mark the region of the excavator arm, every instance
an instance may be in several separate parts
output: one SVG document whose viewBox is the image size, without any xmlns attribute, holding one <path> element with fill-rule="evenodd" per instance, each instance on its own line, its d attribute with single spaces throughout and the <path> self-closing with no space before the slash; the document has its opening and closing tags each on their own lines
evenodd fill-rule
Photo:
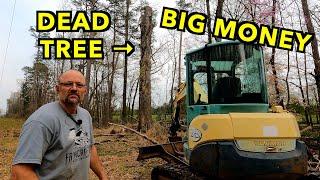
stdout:
<svg viewBox="0 0 320 180">
<path fill-rule="evenodd" d="M 179 85 L 174 99 L 172 103 L 172 107 L 173 111 L 171 119 L 172 119 L 171 125 L 169 131 L 171 137 L 176 137 L 177 133 L 176 132 L 182 127 L 180 122 L 181 116 L 182 106 L 185 102 L 186 97 L 187 89 L 186 83 L 180 83 L 180 85 Z M 200 84 L 197 80 L 194 80 L 193 88 L 194 98 L 194 102 L 197 102 L 208 103 L 208 96 L 206 92 L 203 89 Z"/>
<path fill-rule="evenodd" d="M 171 125 L 169 130 L 170 136 L 171 137 L 175 137 L 177 136 L 177 132 L 181 127 L 179 120 L 180 119 L 180 115 L 181 105 L 184 101 L 186 97 L 186 85 L 185 83 L 181 83 L 179 86 L 175 95 L 175 97 L 172 103 L 172 110 L 173 108 L 172 119 Z"/>
</svg>

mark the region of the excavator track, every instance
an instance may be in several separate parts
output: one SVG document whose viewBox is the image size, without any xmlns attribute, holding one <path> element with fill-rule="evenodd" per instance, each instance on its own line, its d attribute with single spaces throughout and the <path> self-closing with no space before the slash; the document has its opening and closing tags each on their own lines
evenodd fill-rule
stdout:
<svg viewBox="0 0 320 180">
<path fill-rule="evenodd" d="M 154 180 L 203 180 L 207 178 L 200 176 L 193 173 L 188 166 L 174 163 L 168 163 L 166 164 L 154 167 L 151 174 L 151 179 Z"/>
<path fill-rule="evenodd" d="M 307 137 L 302 137 L 301 139 L 305 142 L 307 146 L 308 160 L 308 172 L 306 176 L 305 175 L 305 179 L 320 179 L 320 161 L 319 157 L 320 151 L 320 143 L 319 139 Z"/>
<path fill-rule="evenodd" d="M 151 179 L 154 180 L 201 180 L 212 179 L 207 177 L 198 175 L 192 172 L 188 166 L 174 163 L 166 163 L 168 164 L 161 165 L 154 167 L 151 173 Z M 317 173 L 309 173 L 303 177 L 302 177 L 297 180 L 315 180 L 320 179 L 320 175 Z M 247 178 L 250 179 L 257 179 L 255 178 Z M 215 178 L 213 179 L 218 179 L 219 178 Z M 261 178 L 259 179 L 263 179 L 265 178 Z"/>
</svg>

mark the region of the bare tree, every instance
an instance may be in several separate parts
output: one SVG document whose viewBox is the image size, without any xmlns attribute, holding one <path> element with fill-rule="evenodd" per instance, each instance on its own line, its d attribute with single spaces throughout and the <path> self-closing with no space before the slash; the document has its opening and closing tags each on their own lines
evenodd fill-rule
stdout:
<svg viewBox="0 0 320 180">
<path fill-rule="evenodd" d="M 154 26 L 152 22 L 153 11 L 151 7 L 147 6 L 143 7 L 143 12 L 141 16 L 141 25 L 140 23 L 141 31 L 141 56 L 140 65 L 139 88 L 139 117 L 138 130 L 146 131 L 150 127 L 151 119 L 152 121 L 151 110 L 151 58 L 152 52 L 151 48 L 152 36 Z"/>
<path fill-rule="evenodd" d="M 318 46 L 317 37 L 315 33 L 313 23 L 312 23 L 310 14 L 309 9 L 308 0 L 301 0 L 302 8 L 304 15 L 304 17 L 308 32 L 314 34 L 314 38 L 311 43 L 313 58 L 315 67 L 314 72 L 315 73 L 314 76 L 316 81 L 318 97 L 319 98 L 320 90 L 320 60 Z M 320 102 L 320 98 L 319 100 L 318 98 L 318 102 Z M 319 113 L 319 108 L 318 111 Z"/>
<path fill-rule="evenodd" d="M 206 0 L 207 15 L 208 19 L 207 25 L 208 27 L 207 26 L 208 32 L 208 42 L 209 44 L 212 43 L 212 39 L 211 24 L 211 20 L 210 5 L 210 0 Z"/>
<path fill-rule="evenodd" d="M 290 68 L 290 51 L 287 51 L 287 71 L 285 80 L 286 84 L 287 94 L 287 99 L 286 106 L 287 108 L 290 102 L 290 90 L 288 78 L 289 78 Z"/>
<path fill-rule="evenodd" d="M 309 120 L 309 116 L 306 105 L 307 101 L 306 100 L 304 91 L 302 85 L 302 80 L 299 66 L 298 55 L 297 51 L 296 50 L 295 58 L 297 70 L 298 76 L 299 85 L 295 85 L 299 88 L 303 102 L 303 104 L 305 115 L 306 120 L 307 124 L 308 124 L 312 126 L 312 121 Z M 294 84 L 293 82 L 292 84 Z"/>
<path fill-rule="evenodd" d="M 272 73 L 274 82 L 274 86 L 276 95 L 276 103 L 279 104 L 281 99 L 280 98 L 280 94 L 277 72 L 275 66 L 275 58 L 276 50 L 274 46 L 272 49 L 272 52 L 270 60 L 270 64 L 272 69 Z M 276 6 L 277 2 L 276 0 L 273 0 L 272 11 L 272 25 L 274 28 L 275 24 L 276 10 Z"/>
<path fill-rule="evenodd" d="M 88 59 L 87 62 L 85 77 L 86 81 L 86 85 L 88 88 L 88 92 L 85 96 L 84 100 L 84 104 L 83 104 L 85 108 L 90 109 L 89 93 L 90 91 L 91 74 L 91 70 L 93 61 L 92 59 Z M 95 10 L 97 5 L 97 0 L 88 0 L 90 1 L 85 1 L 85 10 L 86 12 Z M 90 38 L 94 38 L 96 34 L 97 33 L 91 32 L 90 31 L 89 36 Z"/>
<path fill-rule="evenodd" d="M 218 0 L 216 12 L 216 19 L 218 17 L 222 17 L 223 8 L 224 0 Z M 217 42 L 221 41 L 221 39 L 216 37 L 217 38 L 215 38 Z"/>
<path fill-rule="evenodd" d="M 310 112 L 311 106 L 310 107 L 309 91 L 307 73 L 307 57 L 305 52 L 304 54 L 304 71 L 306 90 L 306 97 L 302 97 L 303 99 L 303 104 L 305 111 L 306 122 L 312 126 L 313 125 L 312 121 L 312 117 Z M 298 14 L 299 22 L 301 30 L 303 30 L 303 28 L 301 16 L 299 7 L 297 2 L 295 0 L 295 3 L 298 9 Z M 302 87 L 302 84 L 300 78 L 300 71 L 298 67 L 299 82 Z"/>
<path fill-rule="evenodd" d="M 117 62 L 118 62 L 119 53 L 113 52 L 112 55 L 111 63 L 108 63 L 108 67 L 107 82 L 108 82 L 107 87 L 107 100 L 106 113 L 107 121 L 112 121 L 113 117 L 112 116 L 113 111 L 112 106 L 113 97 L 114 91 L 113 93 L 114 79 L 115 73 Z M 116 30 L 117 18 L 118 17 L 114 16 L 113 25 L 113 37 L 112 44 L 115 45 L 116 43 L 116 35 L 117 37 Z M 115 6 L 114 4 L 113 6 Z M 118 55 L 116 55 L 117 53 Z M 115 7 L 114 8 L 115 10 Z"/>
<path fill-rule="evenodd" d="M 127 108 L 126 104 L 127 98 L 127 78 L 128 58 L 129 57 L 125 56 L 125 60 L 124 61 L 125 65 L 124 66 L 123 83 L 123 87 L 122 110 L 121 118 L 123 122 L 127 122 Z M 129 12 L 130 0 L 126 0 L 126 6 L 125 23 L 125 40 L 128 41 L 129 29 Z"/>
<path fill-rule="evenodd" d="M 180 33 L 179 48 L 178 66 L 178 86 L 181 82 L 181 61 L 182 57 L 181 59 L 182 53 L 182 46 L 183 42 L 182 44 L 183 38 L 183 32 L 181 31 Z M 182 9 L 186 10 L 190 8 L 192 6 L 191 3 L 188 3 L 184 0 L 180 0 L 177 2 L 177 6 Z M 211 33 L 209 33 L 210 35 L 208 36 L 211 36 Z M 210 16 L 210 15 L 211 14 L 207 15 Z"/>
</svg>

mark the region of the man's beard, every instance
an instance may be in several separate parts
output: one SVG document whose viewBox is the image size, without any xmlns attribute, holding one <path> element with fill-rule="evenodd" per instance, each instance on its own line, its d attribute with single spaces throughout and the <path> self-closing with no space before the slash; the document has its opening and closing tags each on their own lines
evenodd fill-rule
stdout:
<svg viewBox="0 0 320 180">
<path fill-rule="evenodd" d="M 80 102 L 80 96 L 78 94 L 72 93 L 74 94 L 70 94 L 65 98 L 64 102 L 67 104 L 65 105 L 69 105 L 74 106 L 79 104 Z M 74 97 L 70 98 L 70 96 L 77 96 L 77 98 Z"/>
</svg>

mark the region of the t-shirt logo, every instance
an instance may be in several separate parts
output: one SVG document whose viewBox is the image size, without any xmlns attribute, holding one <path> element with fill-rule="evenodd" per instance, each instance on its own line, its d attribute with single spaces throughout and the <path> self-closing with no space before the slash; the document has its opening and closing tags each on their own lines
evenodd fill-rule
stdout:
<svg viewBox="0 0 320 180">
<path fill-rule="evenodd" d="M 83 131 L 81 127 L 76 133 L 75 140 L 75 144 L 80 147 L 82 147 L 89 144 L 89 142 L 88 133 Z"/>
<path fill-rule="evenodd" d="M 89 140 L 88 133 L 83 130 L 82 127 L 81 127 L 76 130 L 74 128 L 70 129 L 70 130 L 68 138 L 69 140 L 73 141 L 73 146 L 69 152 L 67 153 L 66 154 L 66 164 L 73 163 L 75 163 L 81 160 L 85 159 L 89 157 L 89 149 L 90 145 Z"/>
<path fill-rule="evenodd" d="M 73 128 L 71 129 L 70 130 L 68 139 L 72 141 L 74 141 L 75 145 L 79 147 L 82 147 L 89 144 L 89 140 L 88 133 L 82 130 L 84 129 L 80 128 L 76 130 Z"/>
<path fill-rule="evenodd" d="M 76 132 L 74 128 L 72 129 L 71 129 L 69 133 L 68 140 L 73 141 L 74 140 L 76 136 Z"/>
</svg>

